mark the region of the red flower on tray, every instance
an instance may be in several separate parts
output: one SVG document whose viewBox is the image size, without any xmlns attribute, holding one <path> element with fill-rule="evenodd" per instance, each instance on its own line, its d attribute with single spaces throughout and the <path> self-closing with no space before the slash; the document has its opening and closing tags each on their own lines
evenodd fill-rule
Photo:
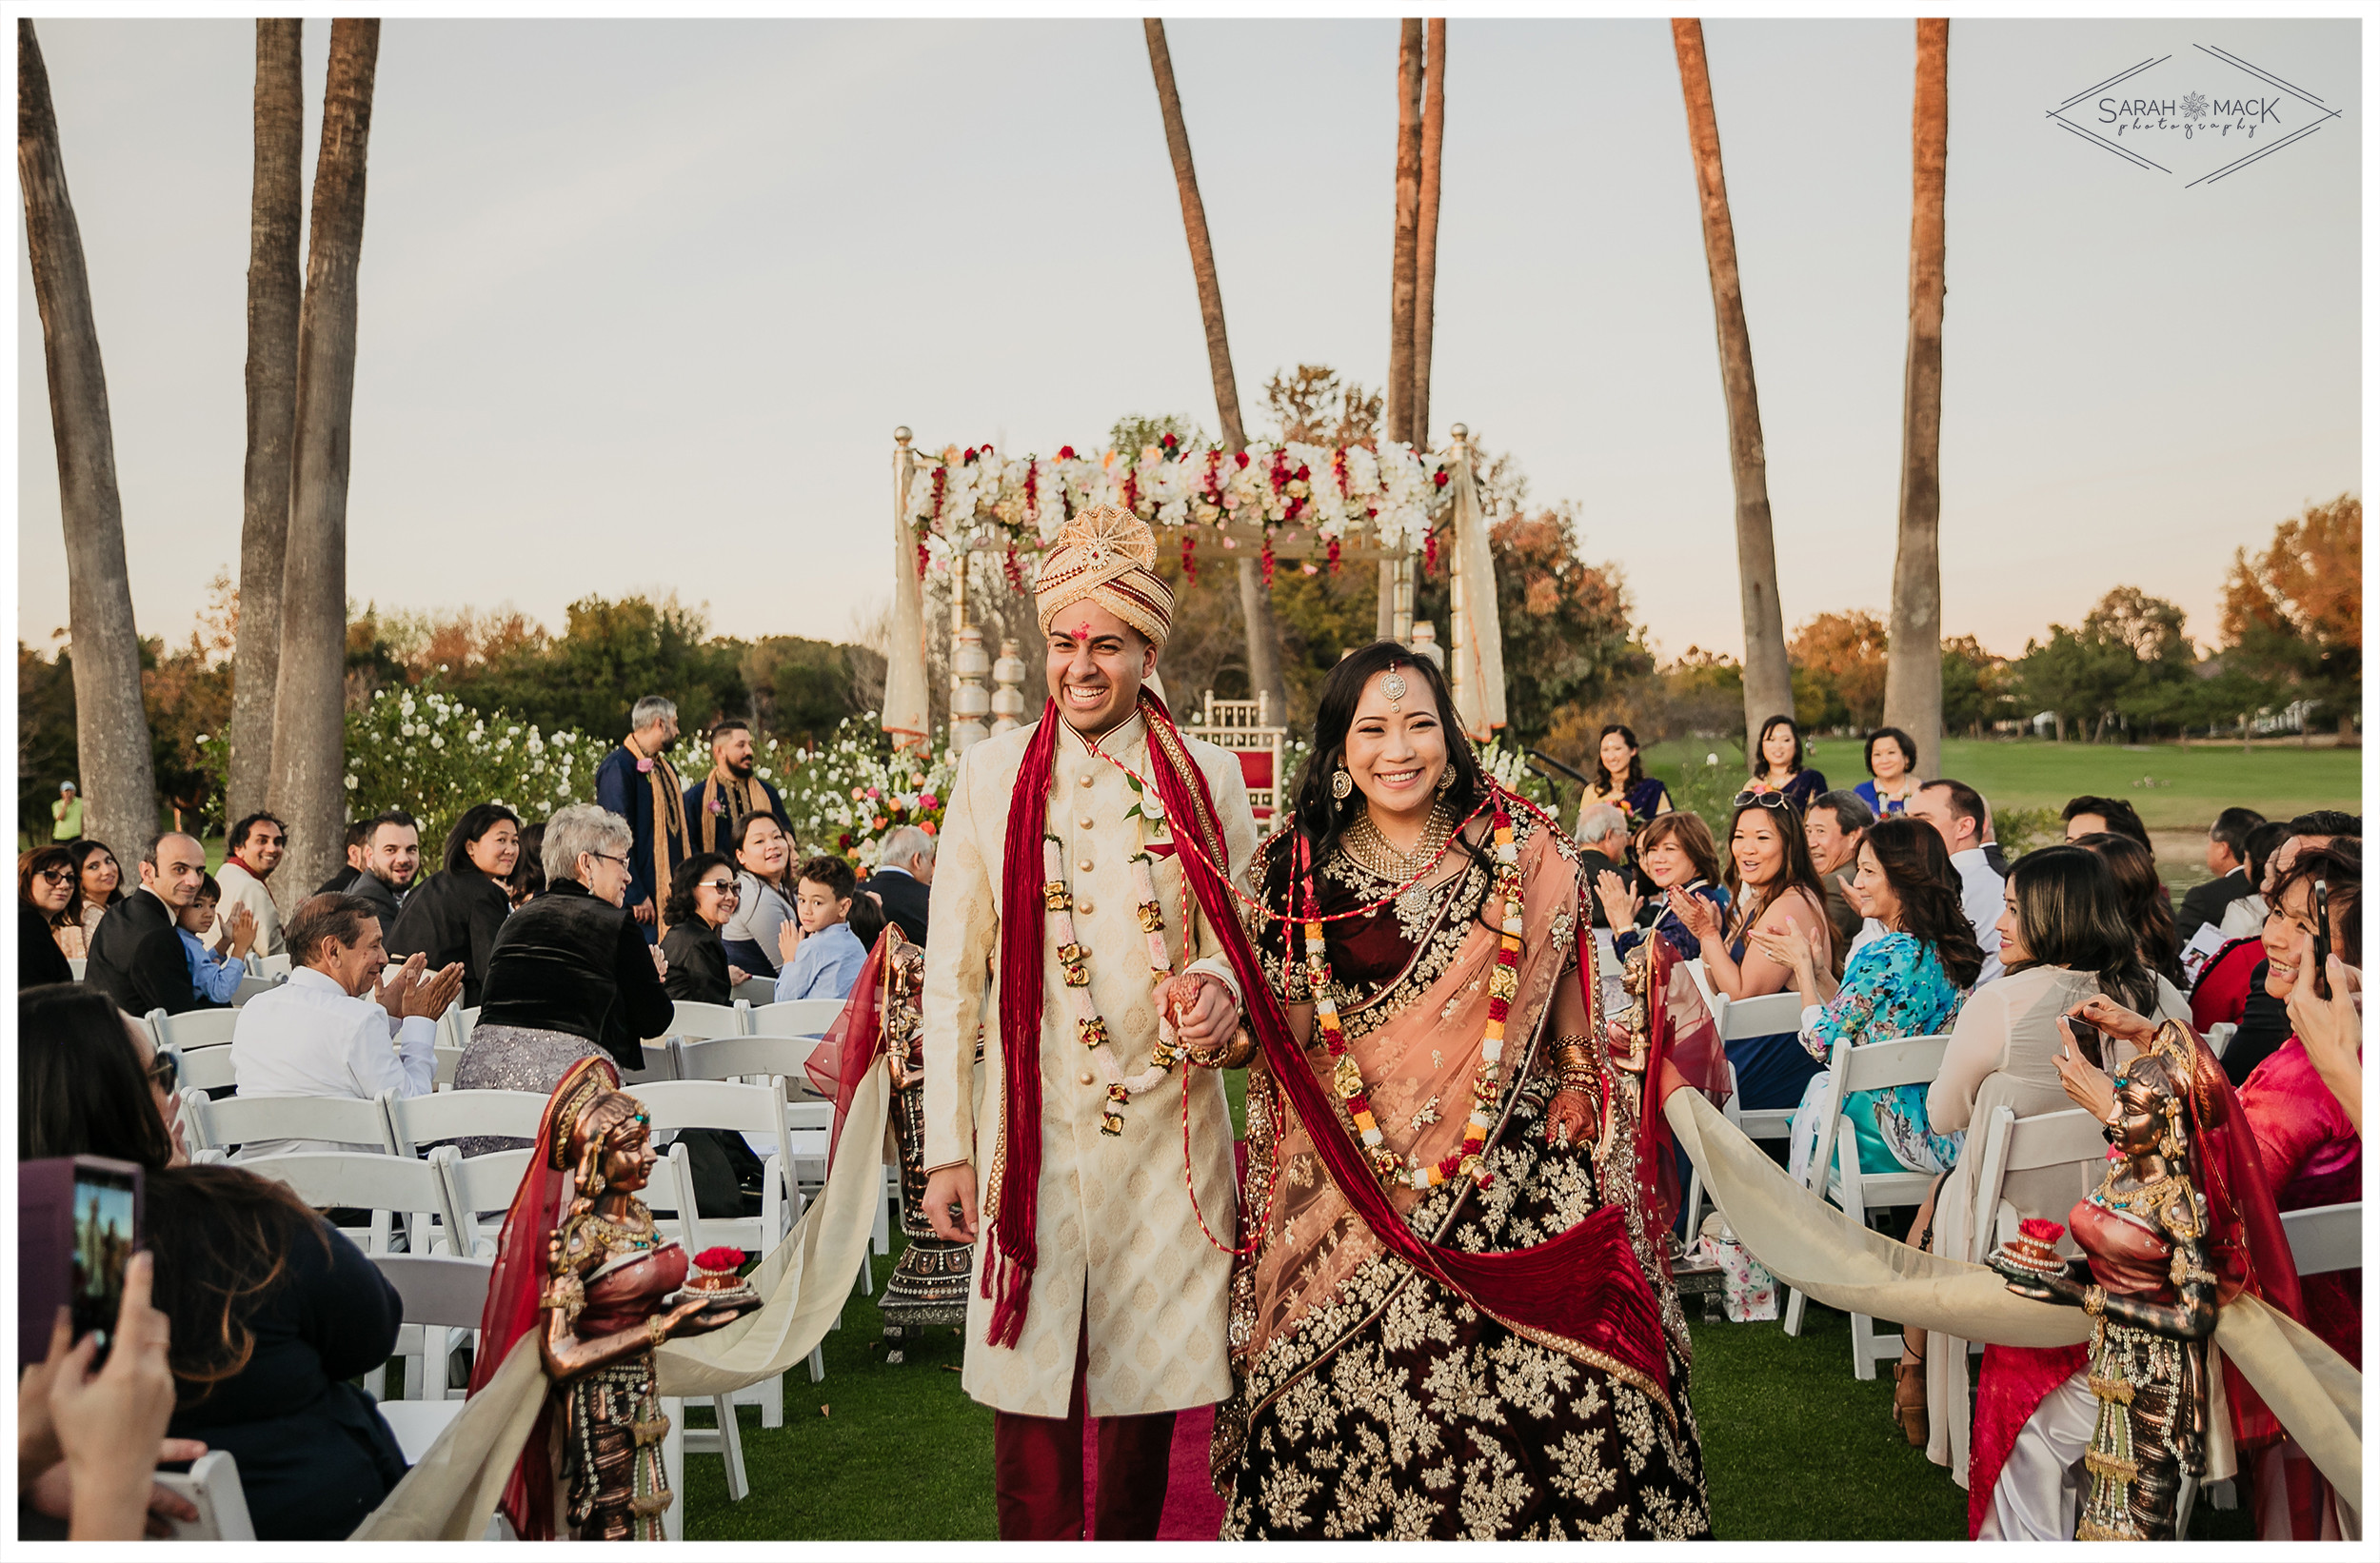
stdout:
<svg viewBox="0 0 2380 1563">
<path fill-rule="evenodd" d="M 732 1273 L 740 1269 L 744 1259 L 744 1252 L 734 1247 L 722 1245 L 708 1248 L 694 1256 L 693 1263 L 699 1269 L 716 1274 Z"/>
<path fill-rule="evenodd" d="M 2053 1245 L 2063 1236 L 2065 1229 L 2062 1223 L 2043 1218 L 2026 1218 L 2019 1221 L 2019 1230 L 2022 1235 L 2045 1245 Z"/>
</svg>

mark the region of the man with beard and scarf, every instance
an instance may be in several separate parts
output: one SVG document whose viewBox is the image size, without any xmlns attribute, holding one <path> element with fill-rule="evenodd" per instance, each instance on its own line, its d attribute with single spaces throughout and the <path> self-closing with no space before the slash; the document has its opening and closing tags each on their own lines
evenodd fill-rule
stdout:
<svg viewBox="0 0 2380 1563">
<path fill-rule="evenodd" d="M 1236 1213 L 1232 1128 L 1220 1069 L 1245 1063 L 1239 989 L 1208 917 L 1186 893 L 1182 852 L 1220 842 L 1218 870 L 1237 880 L 1255 851 L 1256 830 L 1236 757 L 1178 733 L 1147 683 L 1174 612 L 1146 524 L 1105 505 L 1076 515 L 1042 560 L 1036 589 L 1051 699 L 1036 724 L 985 740 L 966 751 L 952 785 L 932 889 L 923 1008 L 925 1208 L 940 1237 L 976 1244 L 962 1387 L 995 1410 L 995 1483 L 1002 1539 L 1081 1538 L 1084 1533 L 1083 1415 L 1099 1417 L 1096 1538 L 1153 1539 L 1165 1498 L 1174 1415 L 1230 1395 L 1226 1299 Z M 1202 818 L 1178 824 L 1160 790 Z"/>
<path fill-rule="evenodd" d="M 684 791 L 684 812 L 694 841 L 690 852 L 732 854 L 736 821 L 752 813 L 767 813 L 790 836 L 793 829 L 779 795 L 767 781 L 756 777 L 754 747 L 750 729 L 743 720 L 728 718 L 715 724 L 709 734 L 713 765 L 704 780 Z"/>
</svg>

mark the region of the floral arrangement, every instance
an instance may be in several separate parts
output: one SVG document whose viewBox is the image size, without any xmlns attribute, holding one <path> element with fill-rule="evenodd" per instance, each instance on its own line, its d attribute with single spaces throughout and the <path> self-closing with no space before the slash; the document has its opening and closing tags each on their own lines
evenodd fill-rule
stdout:
<svg viewBox="0 0 2380 1563">
<path fill-rule="evenodd" d="M 948 571 L 954 537 L 984 528 L 1006 540 L 1011 578 L 1022 579 L 1015 553 L 1041 548 L 1077 510 L 1098 504 L 1115 504 L 1159 527 L 1179 528 L 1185 569 L 1195 574 L 1198 528 L 1235 524 L 1309 527 L 1328 542 L 1334 567 L 1340 540 L 1368 535 L 1388 548 L 1434 547 L 1428 519 L 1445 498 L 1450 478 L 1446 461 L 1398 443 L 1339 448 L 1295 442 L 1277 445 L 1260 441 L 1235 454 L 1218 445 L 1192 451 L 1169 435 L 1135 454 L 1110 449 L 1093 457 L 1063 445 L 1055 458 L 1001 456 L 989 445 L 927 453 L 911 479 L 907 514 L 919 539 L 919 568 Z M 1269 542 L 1263 552 L 1270 579 Z"/>
<path fill-rule="evenodd" d="M 744 1251 L 733 1247 L 722 1245 L 708 1248 L 694 1256 L 692 1262 L 697 1269 L 711 1273 L 733 1273 L 741 1269 L 744 1257 Z"/>
<path fill-rule="evenodd" d="M 835 853 L 848 859 L 863 871 L 874 868 L 884 836 L 902 825 L 914 825 L 933 836 L 940 832 L 956 766 L 955 758 L 939 746 L 930 757 L 913 749 L 898 749 L 877 724 L 878 713 L 871 711 L 844 720 L 828 741 L 816 749 L 796 752 L 795 766 L 781 788 L 799 848 L 805 853 Z"/>
<path fill-rule="evenodd" d="M 366 817 L 392 807 L 405 809 L 418 819 L 426 860 L 436 858 L 451 826 L 464 811 L 483 801 L 503 802 L 532 823 L 571 802 L 592 799 L 596 767 L 617 741 L 562 728 L 548 733 L 504 713 L 477 710 L 447 693 L 434 677 L 419 684 L 383 688 L 346 719 L 346 782 L 351 817 Z"/>
</svg>

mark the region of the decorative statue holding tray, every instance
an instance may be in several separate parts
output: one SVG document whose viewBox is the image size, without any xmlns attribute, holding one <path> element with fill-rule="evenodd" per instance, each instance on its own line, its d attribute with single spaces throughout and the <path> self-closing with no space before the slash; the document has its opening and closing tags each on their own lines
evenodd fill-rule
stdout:
<svg viewBox="0 0 2380 1563">
<path fill-rule="evenodd" d="M 2181 1477 L 2201 1471 L 2210 1398 L 2205 1347 L 2217 1318 L 2218 1284 L 2209 1257 L 2210 1212 L 2195 1165 L 2197 1115 L 2190 1111 L 2196 1044 L 2187 1032 L 2170 1023 L 2117 1075 L 2107 1132 L 2114 1147 L 2104 1180 L 2069 1217 L 2083 1258 L 2068 1264 L 2051 1250 L 2062 1231 L 2056 1222 L 2031 1220 L 1990 1259 L 2014 1293 L 2082 1309 L 2092 1317 L 2087 1384 L 2099 1408 L 2084 1463 L 2089 1478 L 2076 1538 L 2173 1540 Z"/>
</svg>

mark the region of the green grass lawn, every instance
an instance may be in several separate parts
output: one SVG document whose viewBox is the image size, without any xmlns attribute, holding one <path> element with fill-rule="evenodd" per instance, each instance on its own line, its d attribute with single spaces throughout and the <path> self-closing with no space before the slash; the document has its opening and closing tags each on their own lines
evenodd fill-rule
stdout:
<svg viewBox="0 0 2380 1563">
<path fill-rule="evenodd" d="M 2091 793 L 2131 801 L 2151 830 L 2205 830 L 2220 808 L 2242 803 L 2276 820 L 2323 806 L 2361 813 L 2362 776 L 2360 748 L 2302 748 L 2293 743 L 2265 744 L 2245 752 L 2237 745 L 2163 743 L 2136 747 L 2037 741 L 1947 740 L 1941 764 L 1923 767 L 1927 774 L 1954 776 L 1982 792 L 1995 808 L 2061 808 L 2071 797 Z M 1716 747 L 1723 767 L 1740 770 L 1739 750 L 1706 741 L 1674 741 L 1647 750 L 1649 771 L 1674 781 L 1687 762 L 1698 763 Z M 1835 786 L 1848 788 L 1867 779 L 1858 738 L 1817 739 L 1808 758 Z"/>
<path fill-rule="evenodd" d="M 717 1456 L 689 1456 L 684 1481 L 688 1540 L 994 1540 L 991 1413 L 966 1396 L 959 1382 L 963 1342 L 953 1329 L 909 1344 L 903 1363 L 887 1363 L 874 1300 L 855 1296 L 823 1344 L 828 1375 L 814 1385 L 803 1369 L 787 1375 L 785 1427 L 764 1431 L 756 1407 L 739 1412 L 750 1494 L 741 1504 L 727 1501 L 723 1463 Z M 1851 1372 L 1848 1317 L 1814 1304 L 1799 1338 L 1786 1336 L 1780 1323 L 1737 1325 L 1699 1321 L 1700 1303 L 1689 1300 L 1696 1353 L 1692 1395 L 1701 1434 L 1715 1533 L 1722 1539 L 1964 1540 L 1967 1495 L 1890 1421 L 1890 1376 L 1861 1382 Z M 2202 1504 L 2192 1520 L 2193 1539 L 2246 1539 L 2244 1512 L 2214 1513 Z M 707 1407 L 690 1410 L 693 1425 L 708 1425 Z M 880 1285 L 894 1260 L 874 1261 Z"/>
</svg>

